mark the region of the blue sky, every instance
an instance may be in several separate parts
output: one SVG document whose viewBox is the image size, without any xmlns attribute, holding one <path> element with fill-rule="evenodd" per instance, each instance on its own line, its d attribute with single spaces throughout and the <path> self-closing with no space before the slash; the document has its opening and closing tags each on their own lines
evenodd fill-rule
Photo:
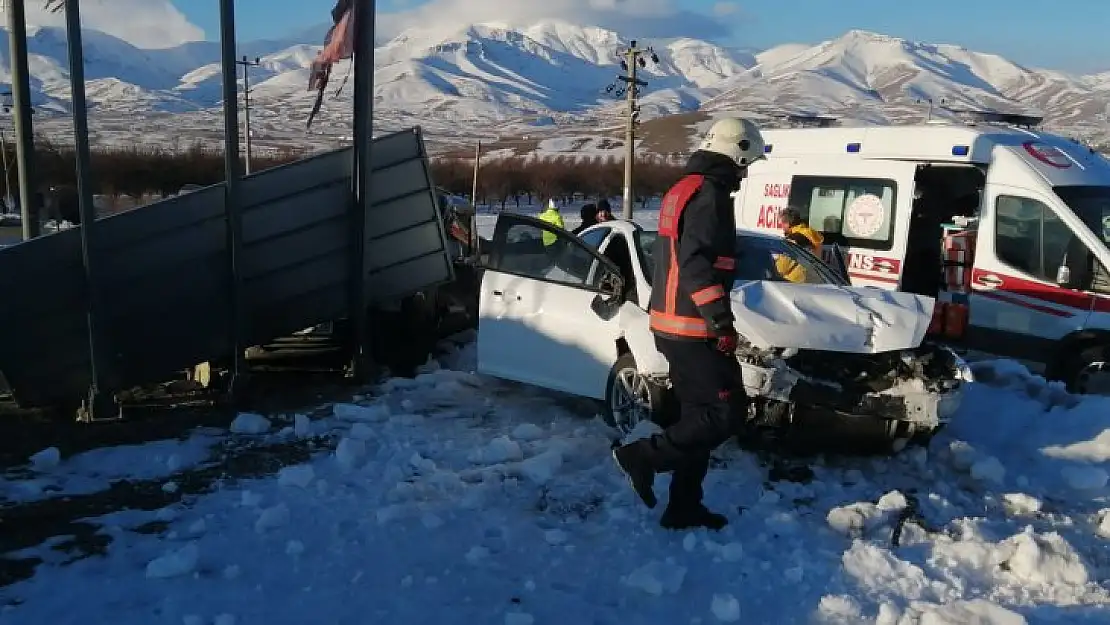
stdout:
<svg viewBox="0 0 1110 625">
<path fill-rule="evenodd" d="M 921 41 L 955 43 L 978 51 L 993 52 L 1027 65 L 1078 71 L 1110 70 L 1110 0 L 948 0 L 751 0 L 733 3 L 714 0 L 615 0 L 616 5 L 641 7 L 651 5 L 664 9 L 677 6 L 712 18 L 701 20 L 661 20 L 678 31 L 669 34 L 706 38 L 737 45 L 763 47 L 790 42 L 815 42 L 834 37 L 854 27 Z M 283 35 L 327 20 L 334 0 L 238 0 L 239 37 L 244 40 Z M 213 39 L 218 33 L 218 0 L 174 0 L 174 4 Z M 589 4 L 592 0 L 514 0 L 499 0 L 499 6 L 557 7 L 538 10 L 563 11 L 562 17 L 572 20 L 583 13 L 574 7 Z M 464 5 L 468 0 L 379 0 L 378 13 L 394 13 L 436 1 Z M 470 0 L 489 9 L 490 2 Z"/>
</svg>

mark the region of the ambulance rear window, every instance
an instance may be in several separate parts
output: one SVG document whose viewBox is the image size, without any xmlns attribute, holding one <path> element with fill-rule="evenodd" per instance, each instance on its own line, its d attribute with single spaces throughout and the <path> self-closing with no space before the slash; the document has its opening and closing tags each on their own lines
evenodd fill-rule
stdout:
<svg viewBox="0 0 1110 625">
<path fill-rule="evenodd" d="M 838 243 L 845 246 L 887 251 L 893 248 L 893 240 L 897 185 L 895 181 L 886 179 L 810 176 L 795 176 L 791 182 L 789 205 L 797 209 L 812 228 L 824 233 L 827 243 Z"/>
</svg>

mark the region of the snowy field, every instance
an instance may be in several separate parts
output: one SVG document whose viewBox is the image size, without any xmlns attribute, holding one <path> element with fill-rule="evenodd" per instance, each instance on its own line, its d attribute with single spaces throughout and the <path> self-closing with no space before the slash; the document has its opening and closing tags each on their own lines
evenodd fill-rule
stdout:
<svg viewBox="0 0 1110 625">
<path fill-rule="evenodd" d="M 782 459 L 725 446 L 707 480 L 707 503 L 732 519 L 724 532 L 669 533 L 657 527 L 657 512 L 642 507 L 609 459 L 610 432 L 584 403 L 474 375 L 474 344 L 459 340 L 415 379 L 393 379 L 309 417 L 241 415 L 226 430 L 200 429 L 183 440 L 97 450 L 62 459 L 51 449 L 0 481 L 5 514 L 17 501 L 42 504 L 128 481 L 151 480 L 168 503 L 153 510 L 120 509 L 87 517 L 92 556 L 72 556 L 73 536 L 58 536 L 5 557 L 42 558 L 33 577 L 0 588 L 0 624 L 360 624 L 437 625 L 807 623 L 954 624 L 1107 623 L 1110 600 L 1110 399 L 1073 397 L 1009 362 L 984 363 L 959 415 L 927 448 L 911 448 L 893 458 L 830 457 Z M 307 452 L 248 478 L 227 474 L 201 493 L 189 488 L 198 472 L 220 462 L 218 448 L 302 448 Z"/>
</svg>

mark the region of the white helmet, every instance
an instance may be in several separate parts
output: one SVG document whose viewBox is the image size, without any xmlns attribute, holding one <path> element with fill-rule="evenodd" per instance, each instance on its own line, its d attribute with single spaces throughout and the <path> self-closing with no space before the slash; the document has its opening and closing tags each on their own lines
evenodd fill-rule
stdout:
<svg viewBox="0 0 1110 625">
<path fill-rule="evenodd" d="M 724 155 L 735 161 L 740 167 L 747 167 L 757 160 L 765 158 L 765 142 L 758 126 L 750 120 L 743 118 L 726 118 L 715 122 L 706 134 L 698 149 Z"/>
</svg>

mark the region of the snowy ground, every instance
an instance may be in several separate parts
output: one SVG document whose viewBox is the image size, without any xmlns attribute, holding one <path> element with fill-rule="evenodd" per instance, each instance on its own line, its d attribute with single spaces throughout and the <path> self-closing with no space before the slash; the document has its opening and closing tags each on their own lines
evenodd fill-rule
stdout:
<svg viewBox="0 0 1110 625">
<path fill-rule="evenodd" d="M 292 465 L 243 480 L 230 474 L 212 488 L 150 512 L 123 509 L 87 519 L 99 540 L 95 555 L 67 564 L 64 535 L 7 557 L 37 555 L 45 560 L 31 579 L 0 588 L 0 623 L 233 624 L 375 623 L 404 625 L 594 623 L 940 623 L 1110 622 L 1110 488 L 1110 399 L 1072 397 L 1008 362 L 984 364 L 960 414 L 930 445 L 890 458 L 794 458 L 788 470 L 768 456 L 726 447 L 707 482 L 707 503 L 733 521 L 724 532 L 669 533 L 656 526 L 658 512 L 642 508 L 608 458 L 609 432 L 583 403 L 474 375 L 473 344 L 464 344 L 414 380 L 393 379 L 313 420 L 297 416 L 285 429 L 256 415 L 241 415 L 228 433 L 201 429 L 188 441 L 95 451 L 60 460 L 49 452 L 5 482 L 1 497 L 57 498 L 127 474 L 154 479 L 164 494 L 186 490 L 201 455 L 218 438 L 225 445 L 301 445 L 311 453 L 288 460 Z"/>
</svg>

